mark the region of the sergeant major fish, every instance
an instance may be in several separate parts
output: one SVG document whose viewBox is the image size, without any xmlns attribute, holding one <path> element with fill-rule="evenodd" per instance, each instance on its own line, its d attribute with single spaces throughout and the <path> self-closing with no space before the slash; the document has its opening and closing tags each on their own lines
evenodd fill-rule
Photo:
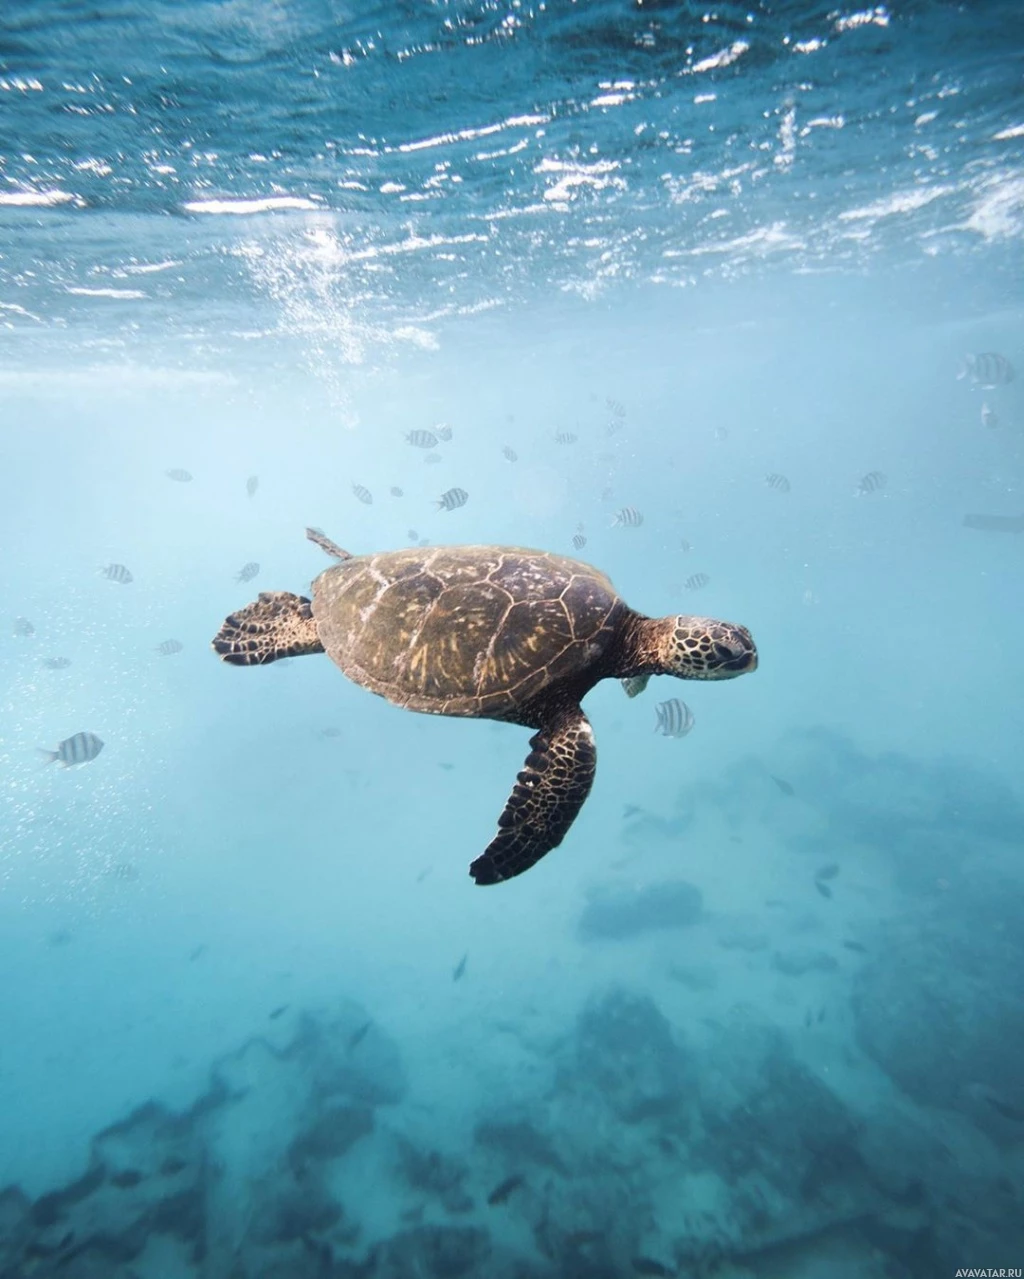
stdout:
<svg viewBox="0 0 1024 1279">
<path fill-rule="evenodd" d="M 452 428 L 446 424 L 438 424 L 435 429 L 438 439 L 443 442 L 447 442 L 451 441 L 453 434 Z"/>
<path fill-rule="evenodd" d="M 857 496 L 864 496 L 884 489 L 887 484 L 886 476 L 878 470 L 867 473 L 858 483 Z"/>
<path fill-rule="evenodd" d="M 166 477 L 174 481 L 183 483 L 190 482 L 193 478 L 191 473 L 181 468 L 173 468 L 165 471 Z"/>
<path fill-rule="evenodd" d="M 655 706 L 657 718 L 655 731 L 667 737 L 680 738 L 685 737 L 694 727 L 695 720 L 691 710 L 684 702 L 677 698 L 673 698 Z"/>
<path fill-rule="evenodd" d="M 53 751 L 41 748 L 41 753 L 46 756 L 48 762 L 58 761 L 66 768 L 94 760 L 103 748 L 104 742 L 92 732 L 80 732 L 60 742 Z"/>
<path fill-rule="evenodd" d="M 587 543 L 587 537 L 581 533 L 576 533 L 572 538 L 572 544 L 575 550 L 579 551 L 583 549 Z"/>
<path fill-rule="evenodd" d="M 258 562 L 247 562 L 239 571 L 236 575 L 235 580 L 240 583 L 249 582 L 258 575 L 260 566 Z"/>
<path fill-rule="evenodd" d="M 515 463 L 518 459 L 518 455 L 509 445 L 502 448 L 502 454 L 506 460 Z"/>
<path fill-rule="evenodd" d="M 644 516 L 635 508 L 626 506 L 619 510 L 614 517 L 612 527 L 638 527 L 644 523 Z"/>
<path fill-rule="evenodd" d="M 698 572 L 688 577 L 684 583 L 686 590 L 697 590 L 702 588 L 710 582 L 710 577 L 706 574 L 702 572 Z"/>
<path fill-rule="evenodd" d="M 445 492 L 436 503 L 437 508 L 449 511 L 454 510 L 465 505 L 469 496 L 467 491 L 458 487 L 453 487 Z"/>
<path fill-rule="evenodd" d="M 424 430 L 415 430 L 406 434 L 405 438 L 407 443 L 415 447 L 423 449 L 430 449 L 435 447 L 438 443 L 438 438 L 432 431 Z"/>
<path fill-rule="evenodd" d="M 766 478 L 766 484 L 770 487 L 782 493 L 788 493 L 791 488 L 790 482 L 786 476 L 778 473 L 771 473 Z"/>
<path fill-rule="evenodd" d="M 103 576 L 109 580 L 122 584 L 130 584 L 133 580 L 133 575 L 125 565 L 113 563 L 99 570 Z"/>
<path fill-rule="evenodd" d="M 182 651 L 184 646 L 181 642 L 175 639 L 168 639 L 157 645 L 155 651 L 163 656 L 168 656 L 176 654 Z"/>
<path fill-rule="evenodd" d="M 252 475 L 246 480 L 246 491 L 248 496 L 252 498 L 258 490 L 259 484 L 258 476 Z"/>
<path fill-rule="evenodd" d="M 372 495 L 368 489 L 364 486 L 359 484 L 352 484 L 352 492 L 360 502 L 367 505 L 372 504 L 373 500 Z"/>
<path fill-rule="evenodd" d="M 966 355 L 961 362 L 957 374 L 958 379 L 968 378 L 975 386 L 988 390 L 1000 385 L 1005 385 L 1014 380 L 1015 374 L 1014 368 L 1008 359 L 995 351 Z"/>
</svg>

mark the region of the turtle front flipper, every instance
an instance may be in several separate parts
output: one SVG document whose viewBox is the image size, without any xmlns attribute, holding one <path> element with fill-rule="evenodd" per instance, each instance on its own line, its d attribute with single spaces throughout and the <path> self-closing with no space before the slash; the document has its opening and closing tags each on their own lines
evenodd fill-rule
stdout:
<svg viewBox="0 0 1024 1279">
<path fill-rule="evenodd" d="M 313 618 L 310 599 L 287 592 L 261 592 L 257 600 L 227 617 L 212 642 L 212 647 L 225 662 L 237 665 L 265 664 L 282 658 L 324 652 Z"/>
<path fill-rule="evenodd" d="M 530 740 L 531 749 L 498 823 L 498 833 L 482 855 L 470 865 L 470 872 L 478 886 L 497 883 L 519 875 L 561 843 L 590 792 L 596 766 L 596 750 L 591 726 L 579 705 L 561 712 Z"/>
</svg>

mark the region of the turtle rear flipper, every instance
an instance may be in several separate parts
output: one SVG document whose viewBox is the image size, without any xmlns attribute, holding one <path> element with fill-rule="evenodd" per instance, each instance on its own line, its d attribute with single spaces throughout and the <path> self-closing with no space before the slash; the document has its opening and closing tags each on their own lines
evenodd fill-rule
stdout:
<svg viewBox="0 0 1024 1279">
<path fill-rule="evenodd" d="M 470 865 L 470 873 L 478 885 L 494 884 L 522 874 L 562 841 L 590 792 L 596 766 L 596 753 L 592 728 L 582 710 L 577 706 L 563 712 L 531 738 L 531 750 L 498 822 L 499 831 L 483 854 Z"/>
<path fill-rule="evenodd" d="M 324 652 L 312 614 L 310 599 L 290 593 L 279 592 L 261 592 L 257 600 L 227 617 L 212 642 L 212 647 L 225 662 L 237 665 L 265 664 L 282 658 Z"/>
</svg>

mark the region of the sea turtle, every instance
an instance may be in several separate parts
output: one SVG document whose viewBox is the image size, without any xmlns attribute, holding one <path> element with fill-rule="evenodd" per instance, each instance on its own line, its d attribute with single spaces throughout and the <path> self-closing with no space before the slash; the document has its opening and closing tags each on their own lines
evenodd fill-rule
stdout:
<svg viewBox="0 0 1024 1279">
<path fill-rule="evenodd" d="M 521 874 L 562 841 L 590 791 L 597 759 L 592 729 L 579 703 L 601 678 L 619 678 L 633 697 L 654 673 L 706 680 L 731 678 L 756 668 L 758 654 L 745 627 L 689 615 L 652 619 L 628 609 L 605 574 L 587 564 L 549 552 L 502 546 L 438 546 L 353 557 L 314 528 L 306 535 L 337 561 L 312 582 L 312 600 L 286 592 L 267 592 L 226 619 L 212 642 L 214 650 L 229 664 L 254 665 L 303 654 L 326 652 L 347 677 L 403 708 L 434 714 L 499 720 L 532 728 L 531 750 L 499 820 L 497 836 L 469 868 L 476 884 L 493 884 Z"/>
</svg>

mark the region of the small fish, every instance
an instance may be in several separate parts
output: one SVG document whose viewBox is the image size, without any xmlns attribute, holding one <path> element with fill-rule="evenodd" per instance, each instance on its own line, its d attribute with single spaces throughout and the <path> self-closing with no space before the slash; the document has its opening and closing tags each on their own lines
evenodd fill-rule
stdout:
<svg viewBox="0 0 1024 1279">
<path fill-rule="evenodd" d="M 421 449 L 430 449 L 435 447 L 438 443 L 438 438 L 433 432 L 426 430 L 415 430 L 406 434 L 405 438 L 407 443 Z"/>
<path fill-rule="evenodd" d="M 614 517 L 612 527 L 638 527 L 643 524 L 644 520 L 643 514 L 635 508 L 626 506 L 619 510 Z"/>
<path fill-rule="evenodd" d="M 791 797 L 795 796 L 795 790 L 791 784 L 786 780 L 775 775 L 769 775 L 770 779 L 774 782 L 782 794 Z"/>
<path fill-rule="evenodd" d="M 455 767 L 454 763 L 446 761 L 439 761 L 437 766 L 446 771 L 452 771 Z"/>
<path fill-rule="evenodd" d="M 246 491 L 248 496 L 252 498 L 258 490 L 259 484 L 258 476 L 252 475 L 246 480 Z"/>
<path fill-rule="evenodd" d="M 130 584 L 133 580 L 133 575 L 125 565 L 113 563 L 100 570 L 103 576 L 109 580 L 122 584 Z"/>
<path fill-rule="evenodd" d="M 355 1029 L 348 1038 L 347 1045 L 347 1051 L 352 1052 L 363 1041 L 373 1024 L 372 1019 L 367 1021 Z"/>
<path fill-rule="evenodd" d="M 695 590 L 700 589 L 707 585 L 710 581 L 710 577 L 701 571 L 688 577 L 684 583 L 686 590 Z"/>
<path fill-rule="evenodd" d="M 127 1189 L 134 1188 L 144 1180 L 142 1172 L 132 1169 L 127 1169 L 111 1175 L 110 1180 L 111 1184 L 120 1189 Z"/>
<path fill-rule="evenodd" d="M 815 875 L 815 879 L 819 881 L 825 881 L 834 879 L 838 874 L 840 870 L 839 864 L 835 862 L 831 862 L 820 867 Z"/>
<path fill-rule="evenodd" d="M 337 727 L 329 726 L 320 730 L 320 736 L 327 739 L 332 739 L 340 736 L 340 731 Z"/>
<path fill-rule="evenodd" d="M 418 884 L 423 882 L 428 877 L 432 870 L 432 866 L 428 866 L 422 870 L 417 876 L 415 882 Z"/>
<path fill-rule="evenodd" d="M 867 954 L 867 948 L 861 943 L 854 940 L 844 940 L 841 945 L 846 949 L 854 953 Z"/>
<path fill-rule="evenodd" d="M 23 617 L 19 617 L 14 620 L 12 628 L 13 635 L 17 637 L 28 637 L 35 634 L 35 628 L 29 619 Z"/>
<path fill-rule="evenodd" d="M 172 468 L 164 472 L 165 476 L 174 481 L 183 483 L 190 482 L 193 478 L 192 474 L 186 470 L 179 468 Z"/>
<path fill-rule="evenodd" d="M 827 899 L 831 899 L 833 897 L 833 893 L 832 889 L 828 883 L 817 880 L 816 879 L 814 882 L 816 889 L 821 896 Z"/>
<path fill-rule="evenodd" d="M 980 416 L 982 426 L 988 428 L 994 428 L 998 426 L 999 422 L 999 418 L 995 411 L 986 401 L 982 403 Z"/>
<path fill-rule="evenodd" d="M 656 706 L 656 722 L 655 731 L 667 737 L 680 738 L 684 737 L 693 729 L 695 721 L 692 711 L 684 702 L 677 698 L 672 698 Z"/>
<path fill-rule="evenodd" d="M 114 878 L 126 882 L 133 882 L 139 879 L 139 872 L 137 867 L 131 862 L 119 862 L 110 867 L 109 873 Z"/>
<path fill-rule="evenodd" d="M 155 651 L 163 656 L 168 656 L 176 654 L 182 651 L 184 646 L 181 642 L 175 639 L 169 639 L 162 642 L 156 646 Z"/>
<path fill-rule="evenodd" d="M 465 505 L 469 496 L 467 491 L 461 488 L 453 487 L 445 492 L 436 503 L 437 509 L 443 509 L 448 511 L 452 511 Z"/>
<path fill-rule="evenodd" d="M 450 442 L 452 438 L 453 434 L 452 428 L 446 424 L 439 424 L 435 426 L 435 431 L 438 439 L 443 442 Z"/>
<path fill-rule="evenodd" d="M 392 486 L 389 491 L 391 496 L 396 498 L 400 498 L 404 496 L 404 492 L 403 489 L 397 486 Z"/>
<path fill-rule="evenodd" d="M 626 409 L 623 403 L 612 397 L 608 397 L 604 403 L 613 416 L 620 419 L 626 417 Z"/>
<path fill-rule="evenodd" d="M 422 538 L 417 542 L 417 546 L 422 548 L 430 545 L 430 540 L 426 538 Z"/>
<path fill-rule="evenodd" d="M 819 1008 L 816 1020 L 819 1024 L 825 1021 L 827 1011 L 825 1005 Z"/>
<path fill-rule="evenodd" d="M 669 1279 L 677 1273 L 655 1259 L 644 1256 L 636 1256 L 631 1259 L 632 1268 L 638 1275 L 658 1277 L 656 1279 Z"/>
<path fill-rule="evenodd" d="M 1015 372 L 1011 362 L 996 351 L 966 355 L 961 362 L 956 377 L 961 380 L 966 377 L 977 387 L 988 390 L 1000 385 L 1006 385 L 1014 380 Z"/>
<path fill-rule="evenodd" d="M 413 529 L 408 529 L 406 536 L 411 543 L 415 543 L 419 540 L 419 535 L 417 531 Z"/>
<path fill-rule="evenodd" d="M 787 477 L 778 473 L 771 473 L 766 478 L 766 484 L 771 488 L 782 493 L 788 493 L 791 489 L 791 484 Z"/>
<path fill-rule="evenodd" d="M 681 539 L 679 550 L 685 554 L 688 553 L 693 549 L 691 543 L 686 539 Z"/>
<path fill-rule="evenodd" d="M 59 743 L 54 751 L 42 749 L 41 753 L 47 757 L 48 762 L 60 761 L 64 768 L 89 762 L 95 759 L 103 748 L 104 742 L 91 732 L 79 732 Z"/>
<path fill-rule="evenodd" d="M 618 433 L 624 428 L 625 424 L 623 420 L 619 419 L 614 419 L 605 425 L 605 436 L 610 437 Z"/>
<path fill-rule="evenodd" d="M 991 1107 L 997 1111 L 1003 1117 L 1015 1123 L 1024 1123 L 1024 1109 L 1002 1100 L 991 1094 L 986 1094 L 986 1099 Z"/>
<path fill-rule="evenodd" d="M 258 575 L 260 566 L 258 562 L 246 562 L 236 575 L 235 580 L 240 583 L 245 583 L 250 581 Z"/>
<path fill-rule="evenodd" d="M 425 464 L 436 465 L 443 461 L 443 459 L 441 455 L 437 453 L 429 453 L 425 455 L 424 460 Z"/>
<path fill-rule="evenodd" d="M 518 454 L 509 446 L 505 446 L 502 450 L 502 454 L 506 460 L 513 463 L 518 460 Z"/>
<path fill-rule="evenodd" d="M 453 982 L 458 982 L 463 976 L 466 970 L 468 958 L 468 954 L 466 952 L 452 971 L 452 978 Z"/>
<path fill-rule="evenodd" d="M 723 426 L 717 426 L 713 433 L 716 441 L 723 442 L 729 438 L 729 430 Z"/>
<path fill-rule="evenodd" d="M 570 432 L 560 432 L 555 434 L 555 442 L 561 445 L 571 445 L 577 442 L 579 438 L 577 434 Z"/>
<path fill-rule="evenodd" d="M 71 665 L 71 659 L 64 657 L 50 657 L 42 660 L 42 665 L 49 670 L 58 670 L 65 669 Z"/>
<path fill-rule="evenodd" d="M 275 1007 L 268 1015 L 268 1019 L 273 1021 L 279 1019 L 288 1009 L 290 1005 L 285 1004 Z"/>
<path fill-rule="evenodd" d="M 194 962 L 200 958 L 205 954 L 208 948 L 206 944 L 200 944 L 191 951 L 188 957 L 189 962 Z"/>
<path fill-rule="evenodd" d="M 884 489 L 887 485 L 887 479 L 884 474 L 876 470 L 868 473 L 861 478 L 858 484 L 857 495 L 864 496 Z"/>
<path fill-rule="evenodd" d="M 576 533 L 572 538 L 572 545 L 577 551 L 583 549 L 587 543 L 587 537 L 581 533 Z"/>
<path fill-rule="evenodd" d="M 368 505 L 373 503 L 372 493 L 364 486 L 359 484 L 353 484 L 351 491 L 361 503 Z"/>
<path fill-rule="evenodd" d="M 487 1203 L 491 1206 L 497 1206 L 507 1201 L 512 1194 L 524 1184 L 525 1180 L 522 1174 L 517 1173 L 508 1177 L 496 1186 L 487 1196 Z"/>
<path fill-rule="evenodd" d="M 170 1156 L 161 1163 L 159 1170 L 162 1176 L 174 1176 L 183 1171 L 188 1166 L 186 1161 L 176 1156 Z"/>
</svg>

